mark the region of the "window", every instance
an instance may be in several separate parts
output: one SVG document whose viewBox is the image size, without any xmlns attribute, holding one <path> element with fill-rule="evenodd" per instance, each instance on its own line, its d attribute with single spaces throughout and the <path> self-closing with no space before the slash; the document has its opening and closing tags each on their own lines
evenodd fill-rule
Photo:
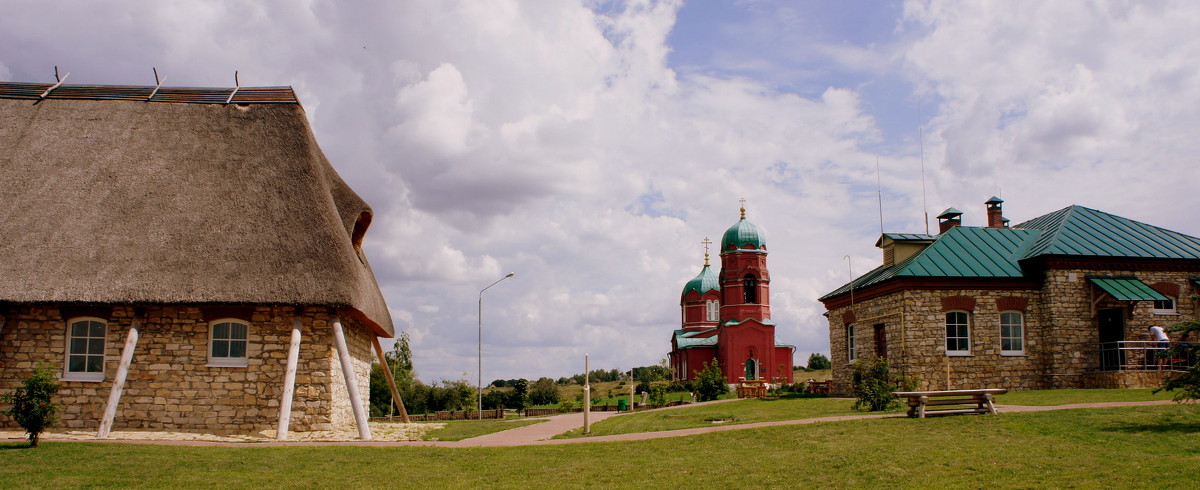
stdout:
<svg viewBox="0 0 1200 490">
<path fill-rule="evenodd" d="M 1020 312 L 1002 312 L 1000 315 L 1000 327 L 1001 355 L 1024 355 L 1024 343 L 1023 314 Z"/>
<path fill-rule="evenodd" d="M 747 274 L 744 278 L 744 304 L 757 304 L 757 279 L 752 275 Z"/>
<path fill-rule="evenodd" d="M 707 313 L 706 320 L 709 321 L 717 321 L 719 318 L 719 302 L 714 300 L 708 300 L 706 303 L 706 309 Z"/>
<path fill-rule="evenodd" d="M 945 313 L 946 323 L 946 355 L 970 355 L 970 330 L 968 313 L 960 311 L 954 311 Z"/>
<path fill-rule="evenodd" d="M 1155 300 L 1154 303 L 1152 313 L 1159 315 L 1173 315 L 1177 314 L 1174 299 L 1167 299 L 1165 300 Z"/>
<path fill-rule="evenodd" d="M 106 321 L 98 318 L 78 318 L 72 320 L 68 323 L 67 348 L 67 357 L 64 375 L 62 379 L 66 381 L 104 381 L 105 345 L 107 326 Z"/>
<path fill-rule="evenodd" d="M 853 362 L 856 358 L 855 324 L 846 324 L 846 332 L 848 351 L 848 358 L 850 362 Z"/>
<path fill-rule="evenodd" d="M 213 321 L 210 328 L 209 366 L 218 366 L 242 367 L 247 366 L 247 342 L 248 324 L 240 320 L 228 319 Z"/>
</svg>

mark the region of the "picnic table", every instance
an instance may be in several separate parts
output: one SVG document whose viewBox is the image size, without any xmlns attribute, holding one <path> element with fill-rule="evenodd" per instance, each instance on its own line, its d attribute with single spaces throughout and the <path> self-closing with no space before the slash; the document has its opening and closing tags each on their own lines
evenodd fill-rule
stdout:
<svg viewBox="0 0 1200 490">
<path fill-rule="evenodd" d="M 1007 393 L 1008 389 L 976 389 L 972 390 L 948 390 L 936 391 L 892 392 L 896 397 L 907 398 L 909 409 L 907 413 L 909 417 L 924 418 L 928 415 L 940 415 L 973 413 L 984 414 L 997 414 L 993 401 L 993 396 Z M 965 405 L 974 405 L 974 408 L 961 408 Z M 947 407 L 935 409 L 931 407 Z"/>
</svg>

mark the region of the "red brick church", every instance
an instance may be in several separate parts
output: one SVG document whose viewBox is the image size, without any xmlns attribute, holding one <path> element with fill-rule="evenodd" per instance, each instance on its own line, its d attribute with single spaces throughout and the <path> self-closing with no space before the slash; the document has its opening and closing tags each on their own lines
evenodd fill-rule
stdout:
<svg viewBox="0 0 1200 490">
<path fill-rule="evenodd" d="M 707 247 L 711 242 L 705 238 L 705 263 L 699 275 L 687 282 L 681 294 L 682 324 L 672 335 L 669 359 L 675 379 L 690 380 L 711 360 L 717 360 L 729 384 L 752 380 L 763 380 L 775 383 L 792 383 L 793 357 L 794 347 L 780 342 L 775 336 L 775 323 L 771 320 L 769 296 L 770 277 L 766 263 L 767 251 L 765 236 L 759 227 L 747 220 L 743 206 L 740 220 L 724 233 L 720 246 L 721 269 L 719 273 L 711 269 Z"/>
</svg>

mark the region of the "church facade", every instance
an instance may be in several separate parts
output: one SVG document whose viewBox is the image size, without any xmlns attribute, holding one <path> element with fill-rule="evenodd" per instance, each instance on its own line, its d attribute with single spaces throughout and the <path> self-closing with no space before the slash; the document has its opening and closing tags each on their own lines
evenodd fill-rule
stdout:
<svg viewBox="0 0 1200 490">
<path fill-rule="evenodd" d="M 793 346 L 781 343 L 775 336 L 776 324 L 771 320 L 769 299 L 770 277 L 767 266 L 767 248 L 763 231 L 746 219 L 743 207 L 740 220 L 726 231 L 720 243 L 721 271 L 714 271 L 709 263 L 709 254 L 706 248 L 704 265 L 697 276 L 685 284 L 681 296 L 681 327 L 673 332 L 669 360 L 674 378 L 685 381 L 693 379 L 710 361 L 718 363 L 728 383 L 735 384 L 747 381 L 765 381 L 773 383 L 791 383 L 793 379 Z"/>
</svg>

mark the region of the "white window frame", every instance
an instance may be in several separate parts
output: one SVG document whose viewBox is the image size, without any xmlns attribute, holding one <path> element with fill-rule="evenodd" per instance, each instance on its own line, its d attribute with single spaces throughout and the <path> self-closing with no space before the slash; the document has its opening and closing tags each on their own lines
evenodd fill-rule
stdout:
<svg viewBox="0 0 1200 490">
<path fill-rule="evenodd" d="M 66 323 L 66 333 L 65 337 L 63 374 L 60 380 L 64 381 L 95 382 L 102 382 L 105 376 L 108 324 L 107 320 L 96 317 L 76 317 L 69 319 Z M 92 340 L 97 338 L 91 336 L 89 331 L 82 337 L 73 336 L 73 327 L 79 322 L 98 323 L 103 326 L 103 337 L 98 337 L 101 341 L 100 358 L 100 371 L 86 371 L 86 359 L 97 355 L 89 350 L 82 354 L 72 354 L 72 340 L 82 339 L 90 346 Z M 85 359 L 85 371 L 70 371 L 72 355 L 82 355 Z"/>
<path fill-rule="evenodd" d="M 1001 356 L 1021 356 L 1025 355 L 1025 340 L 1024 313 L 1020 311 L 1010 310 L 1005 311 L 1001 311 L 999 316 L 1000 324 L 1000 328 Z M 1015 340 L 1019 343 L 1021 349 L 1005 349 L 1005 339 L 1010 341 Z M 1011 322 L 1011 315 L 1016 315 L 1016 323 Z M 1006 336 L 1004 330 L 1008 326 L 1010 335 Z M 1017 330 L 1017 335 L 1012 335 L 1014 326 Z M 1013 347 L 1010 343 L 1009 347 Z"/>
<path fill-rule="evenodd" d="M 710 321 L 710 322 L 719 320 L 719 302 L 715 300 L 706 300 L 706 321 Z"/>
<path fill-rule="evenodd" d="M 1155 315 L 1178 315 L 1176 307 L 1177 303 L 1176 299 L 1168 296 L 1169 305 L 1165 305 L 1163 300 L 1155 300 L 1153 303 L 1151 313 Z M 1163 309 L 1161 306 L 1169 306 Z"/>
<path fill-rule="evenodd" d="M 971 346 L 971 316 L 970 312 L 959 310 L 951 310 L 944 313 L 944 327 L 946 328 L 945 347 L 945 352 L 947 356 L 968 356 L 972 355 Z M 949 344 L 951 339 L 966 339 L 966 350 L 957 348 L 951 349 Z M 964 335 L 959 335 L 951 336 L 949 330 L 951 325 L 958 326 L 964 326 L 966 330 Z M 951 324 L 950 315 L 956 315 L 961 313 L 965 318 L 965 322 Z"/>
<path fill-rule="evenodd" d="M 223 318 L 209 322 L 207 352 L 208 360 L 208 366 L 215 367 L 244 367 L 248 366 L 249 340 L 250 323 L 243 320 L 234 318 Z M 220 341 L 231 342 L 244 342 L 244 348 L 241 356 L 218 356 L 214 355 L 214 347 L 215 343 Z M 216 327 L 222 324 L 230 324 L 231 328 L 227 336 L 222 338 L 215 338 Z M 234 337 L 232 325 L 239 325 L 245 328 L 246 334 L 244 339 Z"/>
<path fill-rule="evenodd" d="M 853 363 L 857 358 L 857 347 L 855 339 L 856 329 L 854 323 L 848 323 L 845 327 L 846 331 L 848 360 Z"/>
</svg>

